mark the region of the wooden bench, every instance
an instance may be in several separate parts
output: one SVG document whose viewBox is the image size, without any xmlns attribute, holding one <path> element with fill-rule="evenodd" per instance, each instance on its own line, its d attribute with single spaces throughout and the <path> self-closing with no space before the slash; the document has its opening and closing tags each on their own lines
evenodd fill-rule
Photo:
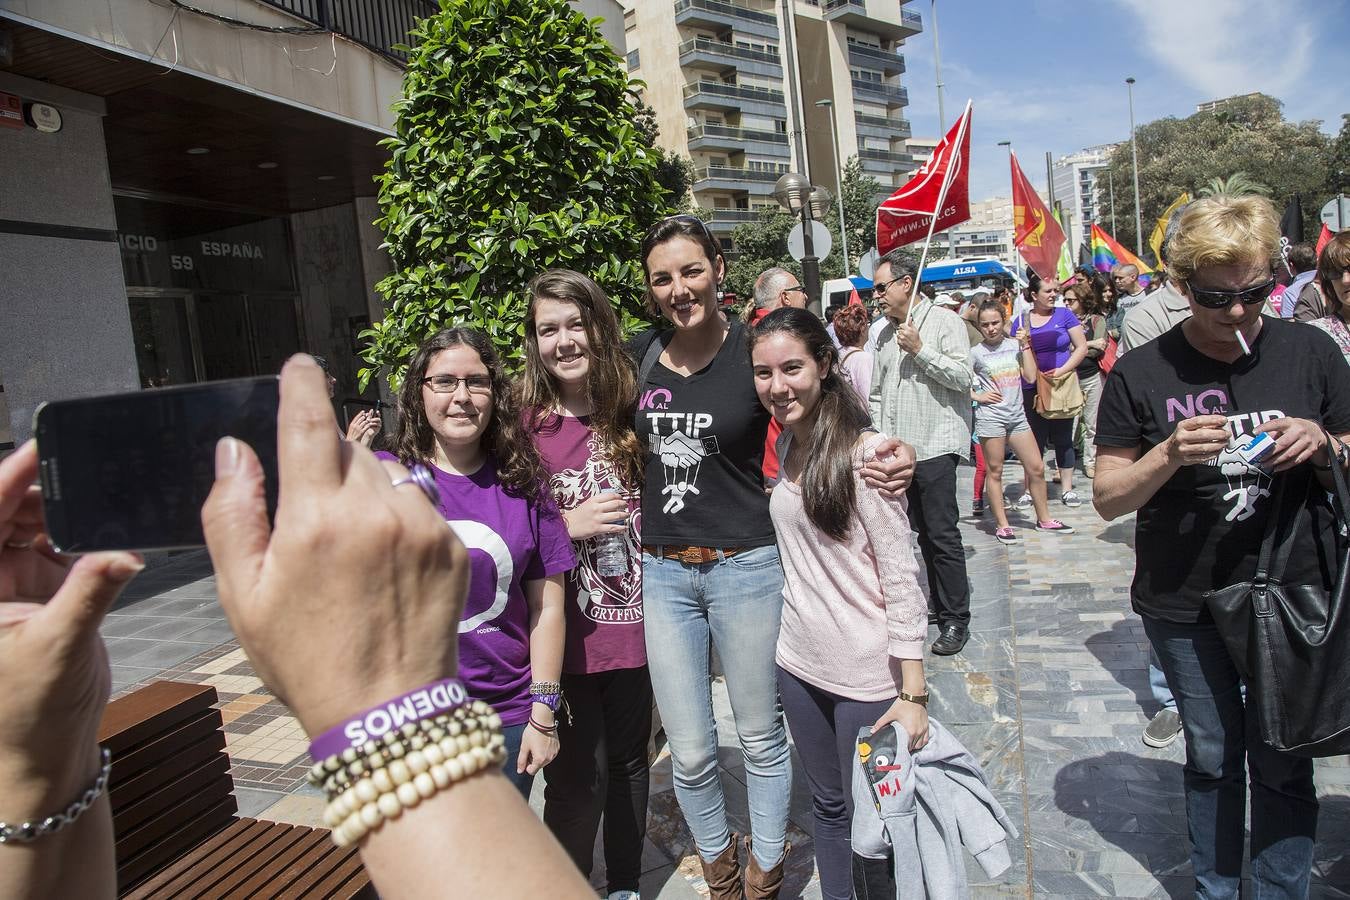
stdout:
<svg viewBox="0 0 1350 900">
<path fill-rule="evenodd" d="M 109 704 L 101 725 L 99 741 L 111 751 L 112 767 L 109 788 L 114 824 L 119 896 L 134 898 L 376 898 L 355 848 L 336 848 L 325 830 L 238 817 L 221 713 L 214 707 L 218 694 L 213 686 L 157 681 Z"/>
</svg>

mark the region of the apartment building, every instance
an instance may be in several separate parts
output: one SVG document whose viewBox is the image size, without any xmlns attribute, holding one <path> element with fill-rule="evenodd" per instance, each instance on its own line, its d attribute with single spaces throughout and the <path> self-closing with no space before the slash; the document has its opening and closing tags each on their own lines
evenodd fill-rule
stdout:
<svg viewBox="0 0 1350 900">
<path fill-rule="evenodd" d="M 711 227 L 730 251 L 732 228 L 757 216 L 760 207 L 776 205 L 771 195 L 777 177 L 788 171 L 804 171 L 813 183 L 837 191 L 831 108 L 817 106 L 817 101 L 830 99 L 836 116 L 841 159 L 858 156 L 865 171 L 880 180 L 887 193 L 915 164 L 903 145 L 911 130 L 902 114 L 909 98 L 900 80 L 905 70 L 902 42 L 922 30 L 920 16 L 901 7 L 904 0 L 622 0 L 629 74 L 645 82 L 644 99 L 655 111 L 663 147 L 693 160 L 697 177 L 692 191 L 698 205 L 710 211 Z"/>
<path fill-rule="evenodd" d="M 1077 260 L 1080 247 L 1088 241 L 1092 223 L 1099 223 L 1108 228 L 1111 185 L 1098 183 L 1107 181 L 1107 172 L 1110 156 L 1117 144 L 1107 144 L 1088 148 L 1062 157 L 1052 164 L 1053 195 L 1057 203 L 1062 204 L 1065 231 L 1073 258 Z"/>
</svg>

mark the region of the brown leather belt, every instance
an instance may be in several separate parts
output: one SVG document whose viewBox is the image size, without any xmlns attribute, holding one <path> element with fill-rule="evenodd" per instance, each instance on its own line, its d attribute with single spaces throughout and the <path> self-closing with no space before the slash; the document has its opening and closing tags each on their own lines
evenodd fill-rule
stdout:
<svg viewBox="0 0 1350 900">
<path fill-rule="evenodd" d="M 719 551 L 723 559 L 732 557 L 749 549 L 745 547 L 713 548 L 689 545 L 644 545 L 643 550 L 653 555 L 690 564 L 705 564 L 718 561 Z"/>
</svg>

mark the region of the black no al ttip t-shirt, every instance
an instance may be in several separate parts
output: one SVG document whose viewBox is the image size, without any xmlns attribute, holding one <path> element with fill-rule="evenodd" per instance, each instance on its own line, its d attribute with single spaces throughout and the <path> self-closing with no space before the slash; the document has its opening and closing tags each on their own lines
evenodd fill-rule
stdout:
<svg viewBox="0 0 1350 900">
<path fill-rule="evenodd" d="M 648 447 L 642 503 L 644 544 L 689 545 L 719 548 L 768 546 L 776 541 L 762 475 L 763 450 L 770 416 L 756 395 L 744 323 L 732 321 L 719 352 L 705 368 L 688 376 L 679 375 L 657 361 L 640 390 L 634 428 Z M 639 367 L 656 333 L 639 334 L 630 347 Z"/>
<path fill-rule="evenodd" d="M 1319 422 L 1333 435 L 1350 432 L 1350 370 L 1332 339 L 1318 329 L 1266 317 L 1249 356 L 1228 364 L 1203 355 L 1187 341 L 1180 325 L 1125 355 L 1106 379 L 1099 411 L 1096 440 L 1098 447 L 1139 448 L 1141 456 L 1171 435 L 1179 421 L 1199 414 L 1227 415 L 1230 433 L 1229 446 L 1210 463 L 1181 467 L 1136 514 L 1136 567 L 1131 596 L 1136 613 L 1185 624 L 1208 619 L 1203 593 L 1253 578 L 1276 479 L 1285 479 L 1286 502 L 1301 501 L 1295 545 L 1283 581 L 1330 586 L 1336 567 L 1334 518 L 1323 489 L 1308 490 L 1315 473 L 1307 463 L 1273 476 L 1262 464 L 1249 465 L 1239 452 L 1262 422 L 1288 416 Z"/>
</svg>

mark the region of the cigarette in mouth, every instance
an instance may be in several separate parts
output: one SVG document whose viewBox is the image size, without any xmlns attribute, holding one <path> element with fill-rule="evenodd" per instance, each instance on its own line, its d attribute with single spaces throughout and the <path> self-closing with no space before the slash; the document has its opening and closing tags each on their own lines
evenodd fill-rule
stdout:
<svg viewBox="0 0 1350 900">
<path fill-rule="evenodd" d="M 1243 334 L 1240 329 L 1235 329 L 1234 333 L 1243 351 L 1244 355 L 1251 355 L 1251 351 Z"/>
</svg>

